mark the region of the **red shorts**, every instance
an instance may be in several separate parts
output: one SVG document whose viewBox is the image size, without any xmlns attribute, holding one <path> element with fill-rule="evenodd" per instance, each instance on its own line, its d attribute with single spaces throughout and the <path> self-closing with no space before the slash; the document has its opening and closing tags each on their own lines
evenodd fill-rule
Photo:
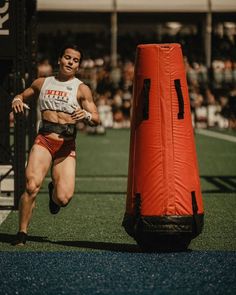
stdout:
<svg viewBox="0 0 236 295">
<path fill-rule="evenodd" d="M 58 158 L 62 158 L 70 156 L 75 158 L 76 157 L 75 146 L 75 141 L 74 139 L 68 140 L 58 140 L 50 138 L 47 137 L 41 134 L 38 134 L 35 140 L 34 144 L 40 145 L 46 148 L 50 153 L 53 159 L 54 160 Z"/>
</svg>

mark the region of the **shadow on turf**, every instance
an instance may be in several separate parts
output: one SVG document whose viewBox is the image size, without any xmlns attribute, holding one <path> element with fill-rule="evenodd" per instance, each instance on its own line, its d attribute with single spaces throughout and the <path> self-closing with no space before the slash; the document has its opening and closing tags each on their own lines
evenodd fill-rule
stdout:
<svg viewBox="0 0 236 295">
<path fill-rule="evenodd" d="M 131 244 L 115 243 L 104 242 L 88 241 L 56 241 L 51 243 L 60 245 L 65 246 L 74 247 L 91 249 L 100 250 L 104 250 L 118 252 L 133 252 L 137 253 L 142 252 L 138 245 Z"/>
<path fill-rule="evenodd" d="M 13 234 L 0 233 L 0 243 L 4 243 L 11 244 L 14 240 L 17 237 L 15 236 L 17 235 Z M 27 241 L 39 242 L 41 243 L 50 242 L 52 242 L 48 240 L 46 236 L 42 237 L 44 236 L 28 236 Z"/>
<path fill-rule="evenodd" d="M 69 247 L 75 247 L 87 249 L 100 250 L 110 251 L 114 252 L 133 253 L 153 253 L 153 252 L 159 253 L 182 252 L 190 252 L 193 250 L 189 249 L 181 250 L 182 251 L 168 250 L 164 251 L 163 249 L 161 250 L 157 250 L 153 251 L 153 250 L 142 249 L 136 244 L 113 243 L 106 242 L 86 241 L 53 241 L 49 240 L 46 236 L 35 236 L 29 235 L 27 239 L 30 242 L 45 243 L 64 246 Z M 14 240 L 16 236 L 13 234 L 0 233 L 0 243 L 4 243 L 12 245 L 12 243 Z M 27 243 L 26 246 L 24 247 L 27 247 Z"/>
<path fill-rule="evenodd" d="M 208 183 L 212 184 L 216 188 L 212 189 L 206 189 L 201 192 L 203 193 L 235 193 L 236 191 L 236 176 L 221 176 L 213 175 L 215 176 L 209 175 L 211 176 L 201 175 L 201 178 L 205 179 Z"/>
<path fill-rule="evenodd" d="M 136 245 L 131 244 L 113 243 L 104 242 L 88 241 L 53 241 L 49 240 L 46 236 L 34 236 L 30 235 L 27 237 L 27 241 L 31 242 L 46 243 L 57 245 L 72 247 L 85 248 L 90 249 L 101 250 L 105 250 L 117 252 L 137 252 L 135 253 L 141 252 L 140 248 Z M 0 243 L 12 244 L 16 236 L 17 235 L 13 234 L 0 233 Z"/>
<path fill-rule="evenodd" d="M 184 249 L 180 250 L 168 249 L 164 250 L 164 248 L 160 249 L 155 248 L 151 249 L 152 248 L 140 249 L 142 248 L 135 244 L 110 243 L 106 242 L 86 241 L 56 241 L 51 243 L 56 244 L 57 244 L 65 246 L 75 247 L 91 249 L 102 250 L 117 252 L 139 253 L 154 253 L 154 252 L 159 253 L 163 253 L 184 252 L 192 252 L 192 250 L 190 249 Z"/>
</svg>

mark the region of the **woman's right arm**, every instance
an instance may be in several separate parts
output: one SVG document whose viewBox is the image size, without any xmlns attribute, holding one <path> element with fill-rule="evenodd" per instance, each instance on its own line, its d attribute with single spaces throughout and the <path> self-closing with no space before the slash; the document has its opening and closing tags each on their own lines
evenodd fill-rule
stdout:
<svg viewBox="0 0 236 295">
<path fill-rule="evenodd" d="M 45 78 L 39 78 L 35 80 L 34 80 L 30 87 L 26 88 L 22 93 L 16 95 L 12 101 L 12 110 L 16 113 L 24 112 L 24 108 L 26 108 L 26 106 L 25 101 L 26 101 L 32 97 L 37 98 L 39 94 Z"/>
</svg>

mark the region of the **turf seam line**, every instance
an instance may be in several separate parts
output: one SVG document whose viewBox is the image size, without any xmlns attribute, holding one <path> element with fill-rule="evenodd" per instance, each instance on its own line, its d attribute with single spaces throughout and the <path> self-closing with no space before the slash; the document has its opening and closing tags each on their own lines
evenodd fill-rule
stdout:
<svg viewBox="0 0 236 295">
<path fill-rule="evenodd" d="M 224 140 L 232 142 L 235 142 L 236 144 L 236 137 L 229 135 L 223 134 L 216 132 L 208 130 L 196 129 L 195 130 L 195 131 L 197 134 L 204 135 L 206 136 L 215 138 Z"/>
</svg>

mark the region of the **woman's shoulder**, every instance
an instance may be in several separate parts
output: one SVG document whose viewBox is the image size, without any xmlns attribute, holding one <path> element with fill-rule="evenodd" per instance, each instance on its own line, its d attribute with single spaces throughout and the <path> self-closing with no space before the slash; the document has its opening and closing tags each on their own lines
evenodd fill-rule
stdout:
<svg viewBox="0 0 236 295">
<path fill-rule="evenodd" d="M 78 78 L 76 77 L 72 80 L 76 81 L 74 82 L 77 83 L 78 86 L 82 84 L 83 84 L 85 83 Z"/>
<path fill-rule="evenodd" d="M 51 76 L 47 77 L 40 77 L 34 80 L 32 84 L 32 87 L 37 88 L 39 90 L 41 90 L 42 87 L 45 82 L 50 80 L 55 78 L 53 77 L 55 76 Z"/>
</svg>

